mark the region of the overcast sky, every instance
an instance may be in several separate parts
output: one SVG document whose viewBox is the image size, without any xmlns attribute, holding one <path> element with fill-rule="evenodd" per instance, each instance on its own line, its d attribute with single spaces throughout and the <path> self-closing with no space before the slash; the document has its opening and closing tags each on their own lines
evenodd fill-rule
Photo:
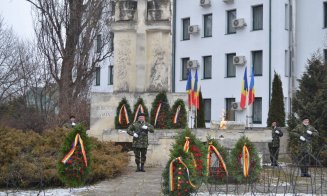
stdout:
<svg viewBox="0 0 327 196">
<path fill-rule="evenodd" d="M 34 35 L 33 25 L 31 11 L 31 5 L 24 0 L 0 0 L 1 1 L 0 6 L 0 14 L 2 17 L 6 25 L 13 28 L 14 31 L 20 38 L 25 39 L 33 39 Z"/>
</svg>

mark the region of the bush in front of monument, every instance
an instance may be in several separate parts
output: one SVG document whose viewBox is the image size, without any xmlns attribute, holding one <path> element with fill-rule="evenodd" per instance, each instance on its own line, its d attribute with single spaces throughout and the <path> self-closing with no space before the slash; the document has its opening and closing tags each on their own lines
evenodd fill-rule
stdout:
<svg viewBox="0 0 327 196">
<path fill-rule="evenodd" d="M 23 131 L 15 129 L 5 128 L 0 126 L 0 180 L 0 188 L 39 188 L 63 186 L 63 184 L 60 180 L 56 167 L 57 160 L 59 156 L 60 148 L 69 132 L 65 129 L 59 128 L 42 131 L 42 135 L 33 131 Z M 121 151 L 122 147 L 118 146 L 111 142 L 102 142 L 95 138 L 91 137 L 89 142 L 93 145 L 91 150 L 92 158 L 92 167 L 86 181 L 87 184 L 94 183 L 108 178 L 112 178 L 118 175 L 127 167 L 129 158 L 127 153 Z"/>
</svg>

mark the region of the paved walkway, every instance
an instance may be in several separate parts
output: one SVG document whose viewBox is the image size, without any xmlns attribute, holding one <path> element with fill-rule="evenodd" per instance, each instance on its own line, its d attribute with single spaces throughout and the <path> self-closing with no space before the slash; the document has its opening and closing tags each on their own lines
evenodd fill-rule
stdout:
<svg viewBox="0 0 327 196">
<path fill-rule="evenodd" d="M 145 168 L 146 172 L 135 172 L 135 168 L 131 167 L 127 167 L 129 168 L 120 176 L 116 178 L 104 181 L 101 182 L 93 186 L 88 190 L 83 191 L 77 195 L 86 196 L 93 195 L 102 196 L 157 196 L 161 195 L 161 176 L 163 168 Z"/>
</svg>

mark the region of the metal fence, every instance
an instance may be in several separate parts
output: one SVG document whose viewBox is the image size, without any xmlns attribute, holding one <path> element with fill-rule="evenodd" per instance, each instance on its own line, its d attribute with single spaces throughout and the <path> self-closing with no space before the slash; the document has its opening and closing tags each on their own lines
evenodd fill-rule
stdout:
<svg viewBox="0 0 327 196">
<path fill-rule="evenodd" d="M 296 155 L 292 154 L 279 154 L 278 166 L 273 166 L 269 163 L 263 164 L 260 176 L 257 181 L 247 181 L 239 183 L 231 178 L 220 179 L 219 175 L 211 174 L 211 180 L 202 184 L 195 195 L 224 195 L 228 194 L 235 195 L 275 195 L 279 194 L 283 195 L 287 194 L 296 195 L 304 194 L 315 195 L 327 195 L 327 168 L 322 165 L 320 161 L 322 152 L 327 150 L 326 145 L 322 147 L 317 156 L 310 153 Z M 301 167 L 307 167 L 310 176 L 305 177 L 301 175 Z M 264 160 L 270 160 L 270 154 L 264 154 L 262 158 Z M 218 167 L 218 160 L 212 164 L 212 167 Z M 233 171 L 229 171 L 229 175 L 233 177 Z"/>
</svg>

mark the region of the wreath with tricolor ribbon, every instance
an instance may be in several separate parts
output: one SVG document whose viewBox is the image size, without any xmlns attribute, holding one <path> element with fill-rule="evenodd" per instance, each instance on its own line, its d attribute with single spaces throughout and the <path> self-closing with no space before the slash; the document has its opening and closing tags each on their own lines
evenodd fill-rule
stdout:
<svg viewBox="0 0 327 196">
<path fill-rule="evenodd" d="M 85 182 L 88 174 L 90 170 L 90 142 L 85 129 L 79 124 L 75 126 L 71 132 L 69 132 L 63 145 L 61 151 L 61 157 L 58 163 L 58 168 L 59 176 L 62 182 L 67 186 L 71 187 L 75 187 L 82 186 Z"/>
</svg>

